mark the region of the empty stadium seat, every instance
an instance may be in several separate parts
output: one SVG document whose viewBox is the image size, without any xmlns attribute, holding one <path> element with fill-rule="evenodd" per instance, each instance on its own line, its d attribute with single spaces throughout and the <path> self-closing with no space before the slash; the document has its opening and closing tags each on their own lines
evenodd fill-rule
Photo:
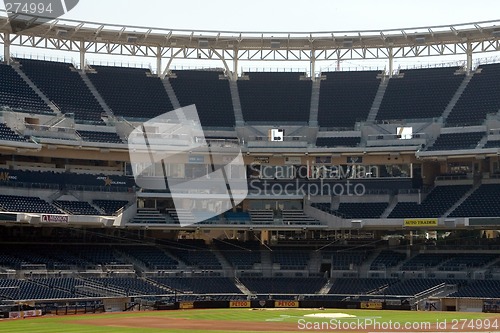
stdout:
<svg viewBox="0 0 500 333">
<path fill-rule="evenodd" d="M 50 100 L 54 102 L 63 113 L 73 113 L 77 122 L 83 121 L 86 122 L 90 121 L 99 124 L 103 124 L 102 117 L 104 111 L 73 65 L 69 63 L 47 61 L 24 59 L 17 59 L 21 65 L 21 69 L 37 86 Z"/>
<path fill-rule="evenodd" d="M 219 79 L 224 76 L 224 72 L 220 71 L 177 70 L 172 72 L 176 77 L 168 78 L 182 107 L 195 104 L 200 120 L 202 126 L 209 127 L 224 127 L 233 128 L 235 125 L 235 118 L 228 79 Z"/>
<path fill-rule="evenodd" d="M 128 118 L 150 119 L 168 112 L 174 109 L 160 78 L 151 74 L 149 69 L 112 67 L 104 66 L 92 66 L 94 71 L 90 71 L 87 75 L 98 91 L 116 116 L 122 116 Z"/>
<path fill-rule="evenodd" d="M 319 137 L 316 141 L 316 146 L 319 147 L 357 147 L 360 143 L 362 138 L 358 137 Z"/>
<path fill-rule="evenodd" d="M 476 71 L 446 120 L 446 126 L 468 126 L 482 124 L 486 118 L 486 115 L 490 113 L 496 114 L 500 109 L 500 95 L 497 93 L 500 88 L 500 64 L 489 64 L 485 65 L 480 65 Z"/>
<path fill-rule="evenodd" d="M 470 149 L 475 149 L 479 142 L 486 134 L 485 132 L 466 132 L 464 133 L 451 133 L 441 134 L 434 143 L 434 144 L 426 149 L 429 151 L 449 150 Z"/>
<path fill-rule="evenodd" d="M 21 142 L 25 142 L 28 140 L 23 137 L 22 137 L 15 132 L 5 124 L 4 123 L 0 123 L 0 140 L 12 141 Z"/>
<path fill-rule="evenodd" d="M 9 195 L 0 195 L 0 210 L 4 211 L 13 212 L 41 213 L 48 214 L 65 214 L 47 202 L 38 197 L 33 197 Z"/>
<path fill-rule="evenodd" d="M 452 217 L 500 217 L 500 184 L 483 184 L 478 188 L 463 202 L 448 216 Z"/>
<path fill-rule="evenodd" d="M 473 187 L 470 185 L 450 185 L 448 186 L 438 186 L 433 189 L 420 204 L 413 202 L 398 202 L 397 204 L 388 216 L 390 218 L 411 218 L 440 217 Z"/>
<path fill-rule="evenodd" d="M 34 114 L 53 114 L 53 112 L 34 91 L 10 65 L 0 64 L 0 108 L 6 106 L 16 111 L 33 113 Z"/>
<path fill-rule="evenodd" d="M 247 122 L 268 123 L 270 122 L 278 124 L 285 122 L 307 123 L 309 119 L 311 100 L 312 80 L 300 80 L 300 76 L 306 73 L 299 73 L 281 72 L 277 73 L 265 72 L 246 72 L 250 80 L 238 80 L 238 86 L 244 120 Z"/>
<path fill-rule="evenodd" d="M 123 142 L 119 136 L 115 133 L 109 132 L 87 131 L 83 130 L 77 130 L 77 134 L 80 136 L 83 141 L 93 142 L 110 143 L 115 143 L 122 144 Z"/>
<path fill-rule="evenodd" d="M 321 81 L 319 106 L 318 113 L 318 122 L 320 127 L 331 128 L 353 129 L 356 122 L 366 121 L 368 115 L 371 108 L 381 80 L 376 77 L 381 72 L 375 71 L 364 71 L 340 72 L 323 72 L 322 75 L 326 79 Z"/>
<path fill-rule="evenodd" d="M 464 72 L 458 75 L 456 73 L 462 68 L 458 67 L 443 67 L 439 68 L 400 70 L 401 77 L 394 77 L 390 79 L 376 118 L 378 121 L 385 120 L 435 118 L 440 118 L 464 78 Z"/>
</svg>

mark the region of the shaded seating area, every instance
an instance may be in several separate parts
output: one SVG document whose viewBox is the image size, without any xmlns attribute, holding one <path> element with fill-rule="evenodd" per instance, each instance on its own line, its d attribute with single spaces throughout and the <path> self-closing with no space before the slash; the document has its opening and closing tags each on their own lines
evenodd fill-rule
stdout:
<svg viewBox="0 0 500 333">
<path fill-rule="evenodd" d="M 110 216 L 114 215 L 121 209 L 126 206 L 129 202 L 125 200 L 93 200 L 92 203 L 96 206 L 100 208 L 106 215 Z"/>
<path fill-rule="evenodd" d="M 488 140 L 484 146 L 484 148 L 500 148 L 500 140 Z"/>
<path fill-rule="evenodd" d="M 388 202 L 376 202 L 368 203 L 370 202 L 362 203 L 350 202 L 348 203 L 340 203 L 337 212 L 344 216 L 351 218 L 380 218 L 380 217 L 388 206 Z"/>
<path fill-rule="evenodd" d="M 441 134 L 436 140 L 433 145 L 427 148 L 428 151 L 451 150 L 471 149 L 475 149 L 479 142 L 486 134 L 485 132 L 466 132 L 464 133 L 451 133 Z"/>
<path fill-rule="evenodd" d="M 21 69 L 51 101 L 55 103 L 62 113 L 69 114 L 74 114 L 75 121 L 80 122 L 92 122 L 98 124 L 103 124 L 102 117 L 104 111 L 78 72 L 71 63 L 24 59 L 17 59 L 21 65 Z"/>
<path fill-rule="evenodd" d="M 70 214 L 75 215 L 101 215 L 103 214 L 93 207 L 90 203 L 81 201 L 58 200 L 57 200 L 52 203 L 62 210 Z"/>
<path fill-rule="evenodd" d="M 77 134 L 80 136 L 83 141 L 92 142 L 109 143 L 113 143 L 122 144 L 123 142 L 120 137 L 116 133 L 112 132 L 105 132 L 91 131 L 77 130 Z"/>
<path fill-rule="evenodd" d="M 10 195 L 0 195 L 0 210 L 10 212 L 40 213 L 47 214 L 65 214 L 49 203 L 45 201 L 38 197 L 29 196 L 31 197 L 24 196 Z"/>
<path fill-rule="evenodd" d="M 486 115 L 491 113 L 496 114 L 500 109 L 500 96 L 498 92 L 500 88 L 500 64 L 488 64 L 479 66 L 448 117 L 446 121 L 447 126 L 468 126 L 482 124 L 486 118 Z"/>
<path fill-rule="evenodd" d="M 354 279 L 346 278 L 338 278 L 334 280 L 331 288 L 327 294 L 343 294 L 354 295 L 375 294 L 380 290 L 397 281 L 396 279 L 372 278 L 358 278 Z"/>
<path fill-rule="evenodd" d="M 123 295 L 129 296 L 140 295 L 158 295 L 171 294 L 172 292 L 166 288 L 162 288 L 156 285 L 151 284 L 147 281 L 137 277 L 136 278 L 122 277 L 107 277 L 103 278 L 88 278 L 85 280 L 90 281 L 103 287 L 106 289 L 111 289 L 112 287 L 115 292 L 119 292 Z"/>
<path fill-rule="evenodd" d="M 452 258 L 439 267 L 439 270 L 446 271 L 460 271 L 465 269 L 476 268 L 481 267 L 498 258 L 498 254 L 484 253 L 461 253 Z"/>
<path fill-rule="evenodd" d="M 356 122 L 366 121 L 381 81 L 377 76 L 382 72 L 376 71 L 340 71 L 336 72 L 323 72 L 322 75 L 325 79 L 321 81 L 318 115 L 319 126 L 326 128 L 338 128 L 353 129 Z M 317 144 L 319 147 L 324 145 Z"/>
<path fill-rule="evenodd" d="M 500 217 L 500 184 L 482 184 L 463 202 L 448 216 L 452 217 Z"/>
<path fill-rule="evenodd" d="M 92 66 L 92 70 L 87 73 L 88 77 L 116 116 L 122 116 L 126 118 L 137 118 L 149 120 L 150 119 L 168 112 L 174 109 L 161 80 L 158 76 L 152 74 L 149 69 L 139 68 L 131 68 L 104 66 Z"/>
<path fill-rule="evenodd" d="M 463 70 L 459 75 L 460 67 L 441 67 L 436 68 L 399 70 L 399 75 L 390 79 L 386 91 L 376 118 L 379 121 L 385 120 L 406 119 L 416 119 L 437 118 L 441 116 L 460 85 L 466 76 Z"/>
<path fill-rule="evenodd" d="M 448 296 L 450 297 L 472 297 L 495 298 L 500 298 L 500 280 L 483 280 L 481 281 L 471 281 L 461 288 L 456 292 Z"/>
<path fill-rule="evenodd" d="M 19 135 L 15 132 L 9 127 L 5 124 L 4 123 L 0 123 L 0 140 L 12 141 L 21 142 L 27 142 L 26 138 L 23 137 Z"/>
<path fill-rule="evenodd" d="M 188 265 L 191 266 L 196 267 L 200 269 L 217 270 L 221 269 L 222 267 L 216 256 L 214 254 L 205 243 L 203 240 L 196 239 L 192 240 L 180 240 L 174 244 L 169 244 L 168 251 Z"/>
<path fill-rule="evenodd" d="M 239 280 L 253 293 L 260 294 L 291 294 L 295 295 L 304 294 L 313 294 L 319 291 L 324 286 L 327 281 L 323 278 L 314 277 L 302 278 L 296 277 L 298 278 L 275 277 L 271 278 L 263 277 L 243 277 Z"/>
<path fill-rule="evenodd" d="M 402 265 L 401 270 L 404 271 L 408 271 L 421 270 L 430 267 L 435 267 L 446 261 L 454 256 L 454 254 L 446 253 L 420 253 L 415 256 L 411 258 Z"/>
<path fill-rule="evenodd" d="M 387 268 L 397 266 L 401 262 L 406 259 L 406 254 L 400 252 L 396 252 L 391 250 L 382 250 L 379 254 L 372 262 L 370 266 L 370 270 L 386 269 Z"/>
<path fill-rule="evenodd" d="M 70 293 L 62 290 L 39 284 L 31 281 L 10 279 L 0 279 L 0 299 L 15 300 L 22 299 L 27 299 L 29 300 L 34 299 L 38 300 L 43 299 L 60 299 L 71 298 L 74 296 Z"/>
<path fill-rule="evenodd" d="M 154 281 L 171 289 L 181 292 L 199 294 L 221 294 L 225 293 L 242 294 L 242 293 L 231 279 L 226 277 L 158 277 L 151 279 Z"/>
<path fill-rule="evenodd" d="M 316 146 L 319 147 L 356 147 L 360 145 L 361 139 L 360 137 L 319 137 L 316 141 Z"/>
<path fill-rule="evenodd" d="M 296 249 L 281 249 L 274 249 L 271 253 L 271 258 L 273 263 L 278 264 L 281 270 L 305 270 L 309 264 L 310 256 L 310 251 L 304 249 L 298 252 Z"/>
<path fill-rule="evenodd" d="M 137 260 L 143 264 L 147 269 L 152 270 L 173 270 L 177 268 L 179 264 L 177 260 L 171 257 L 167 252 L 160 248 L 151 246 L 121 246 L 116 248 L 122 253 L 126 254 L 126 256 L 131 257 Z"/>
<path fill-rule="evenodd" d="M 53 114 L 53 111 L 45 103 L 11 66 L 0 63 L 0 109 L 3 107 L 8 107 L 15 111 L 37 114 Z"/>
<path fill-rule="evenodd" d="M 2 169 L 0 168 L 0 173 L 4 173 L 9 175 L 9 180 L 0 181 L 0 185 L 5 186 L 43 188 L 57 188 L 61 189 L 68 188 L 75 188 L 85 190 L 113 191 L 120 192 L 126 192 L 136 184 L 132 177 L 118 175 L 90 174 L 84 174 L 73 172 L 65 172 L 62 169 L 61 172 L 47 171 L 18 170 Z"/>
<path fill-rule="evenodd" d="M 255 264 L 261 262 L 261 258 L 260 243 L 253 241 L 241 242 L 237 240 L 232 240 L 230 239 L 221 241 L 214 239 L 214 245 L 221 253 L 230 264 L 237 270 L 246 270 L 253 269 Z"/>
<path fill-rule="evenodd" d="M 307 123 L 309 119 L 311 99 L 312 81 L 309 79 L 305 80 L 301 80 L 301 76 L 305 76 L 305 73 L 295 72 L 247 72 L 243 74 L 248 76 L 248 80 L 241 79 L 237 82 L 239 91 L 244 120 L 248 122 L 267 123 L 272 122 L 281 123 L 286 122 Z"/>
<path fill-rule="evenodd" d="M 436 287 L 441 284 L 445 282 L 445 280 L 437 279 L 409 279 L 400 281 L 396 283 L 392 284 L 378 294 L 391 295 L 404 295 L 413 296 L 420 293 L 432 288 Z"/>
<path fill-rule="evenodd" d="M 235 124 L 235 118 L 229 85 L 229 81 L 224 75 L 224 71 L 192 70 L 175 70 L 169 80 L 182 107 L 195 104 L 200 119 L 201 125 L 207 127 L 225 127 L 232 128 Z"/>
<path fill-rule="evenodd" d="M 419 205 L 417 202 L 398 202 L 389 215 L 389 218 L 408 218 L 415 217 L 413 218 L 430 217 L 440 217 L 473 187 L 470 185 L 450 185 L 448 186 L 438 186 L 433 189 Z"/>
<path fill-rule="evenodd" d="M 343 202 L 339 204 L 338 209 L 332 209 L 330 203 L 312 203 L 311 206 L 315 208 L 319 209 L 332 215 L 344 218 L 380 218 L 380 217 L 388 207 L 388 202 Z"/>
</svg>

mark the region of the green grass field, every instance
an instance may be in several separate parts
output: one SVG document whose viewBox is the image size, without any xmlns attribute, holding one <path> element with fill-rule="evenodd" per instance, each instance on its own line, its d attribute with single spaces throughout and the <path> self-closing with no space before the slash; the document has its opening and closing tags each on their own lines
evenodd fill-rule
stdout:
<svg viewBox="0 0 500 333">
<path fill-rule="evenodd" d="M 293 332 L 301 325 L 303 331 L 320 331 L 339 332 L 346 331 L 339 326 L 336 330 L 332 328 L 317 330 L 313 330 L 315 325 L 319 325 L 323 322 L 330 323 L 333 319 L 329 318 L 312 318 L 304 316 L 313 314 L 341 313 L 356 316 L 352 318 L 334 319 L 339 325 L 348 325 L 343 323 L 356 322 L 367 323 L 375 321 L 381 325 L 392 323 L 393 327 L 399 323 L 402 328 L 409 323 L 413 325 L 423 325 L 427 323 L 445 322 L 449 324 L 456 323 L 455 327 L 448 326 L 447 329 L 438 330 L 433 328 L 432 331 L 453 332 L 477 331 L 480 325 L 484 328 L 488 322 L 490 327 L 486 332 L 500 332 L 500 315 L 479 313 L 437 312 L 391 311 L 361 310 L 303 310 L 297 309 L 275 310 L 225 309 L 215 310 L 189 310 L 103 314 L 98 315 L 58 316 L 49 316 L 40 318 L 9 320 L 0 321 L 0 332 L 17 333 L 124 333 L 135 332 L 147 333 L 151 332 L 196 333 L 207 332 L 207 329 L 168 329 L 168 320 L 182 319 L 187 323 L 206 320 L 214 322 L 214 329 L 222 321 L 236 325 L 240 329 L 210 330 L 211 333 L 227 332 L 252 332 L 252 325 L 276 325 L 280 323 L 294 327 Z M 164 320 L 166 326 L 159 328 L 147 327 L 152 317 L 156 320 Z M 122 323 L 127 320 L 134 320 L 145 325 L 140 327 L 123 327 Z M 373 326 L 353 331 L 361 332 L 378 331 Z M 100 323 L 103 319 L 107 323 Z M 408 331 L 406 328 L 400 331 Z"/>
</svg>

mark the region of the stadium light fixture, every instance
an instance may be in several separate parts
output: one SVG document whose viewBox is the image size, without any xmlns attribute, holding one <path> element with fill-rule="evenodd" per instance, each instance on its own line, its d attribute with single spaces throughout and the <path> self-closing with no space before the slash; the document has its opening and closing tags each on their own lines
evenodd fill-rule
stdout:
<svg viewBox="0 0 500 333">
<path fill-rule="evenodd" d="M 68 31 L 63 29 L 57 29 L 56 34 L 58 36 L 63 37 L 67 35 L 68 33 Z"/>
<path fill-rule="evenodd" d="M 272 49 L 279 49 L 281 45 L 281 42 L 278 40 L 271 40 L 271 44 L 270 45 Z"/>
<path fill-rule="evenodd" d="M 127 42 L 132 43 L 137 42 L 138 38 L 137 36 L 128 36 L 127 38 Z"/>
<path fill-rule="evenodd" d="M 203 38 L 198 40 L 198 46 L 201 48 L 207 48 L 209 47 L 209 43 L 207 39 Z"/>
<path fill-rule="evenodd" d="M 420 36 L 415 38 L 415 42 L 419 44 L 424 44 L 426 39 L 425 38 L 424 36 Z"/>
<path fill-rule="evenodd" d="M 352 39 L 345 39 L 343 42 L 343 46 L 349 48 L 351 48 L 353 46 L 353 42 Z"/>
<path fill-rule="evenodd" d="M 494 30 L 492 33 L 492 35 L 496 37 L 500 37 L 500 30 Z"/>
</svg>

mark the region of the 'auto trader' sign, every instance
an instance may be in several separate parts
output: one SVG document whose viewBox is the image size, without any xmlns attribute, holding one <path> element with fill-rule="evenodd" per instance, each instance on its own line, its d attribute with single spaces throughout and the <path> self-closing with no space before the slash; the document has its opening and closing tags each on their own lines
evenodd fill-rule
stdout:
<svg viewBox="0 0 500 333">
<path fill-rule="evenodd" d="M 404 222 L 404 226 L 409 227 L 419 227 L 434 226 L 438 226 L 438 219 L 434 218 L 424 218 L 420 219 L 405 219 Z"/>
</svg>

